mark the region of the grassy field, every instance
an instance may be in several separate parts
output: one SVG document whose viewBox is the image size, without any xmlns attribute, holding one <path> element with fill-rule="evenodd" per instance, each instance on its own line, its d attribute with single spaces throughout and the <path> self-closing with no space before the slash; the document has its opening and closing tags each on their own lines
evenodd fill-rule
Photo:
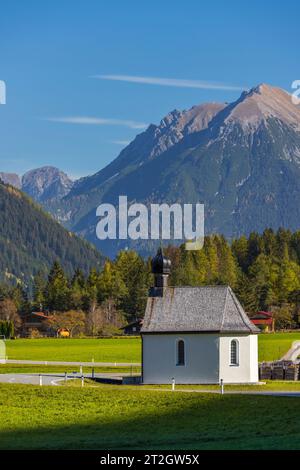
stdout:
<svg viewBox="0 0 300 470">
<path fill-rule="evenodd" d="M 275 381 L 271 380 L 255 384 L 240 384 L 224 385 L 224 393 L 239 392 L 243 393 L 248 392 L 270 392 L 274 391 L 279 392 L 300 392 L 300 381 Z M 177 384 L 175 390 L 177 392 L 213 392 L 220 393 L 220 385 L 181 385 Z M 171 391 L 172 387 L 171 384 L 156 385 L 122 385 L 122 389 L 124 388 L 132 390 L 137 390 L 166 391 Z M 110 388 L 114 390 L 120 385 L 115 385 L 113 384 L 109 385 L 98 382 L 91 379 L 86 379 L 84 387 L 101 388 L 107 390 Z M 80 379 L 73 379 L 62 385 L 69 387 L 81 387 L 82 385 Z"/>
<path fill-rule="evenodd" d="M 121 387 L 95 388 L 57 387 L 41 387 L 15 385 L 0 385 L 0 403 L 4 405 L 0 407 L 0 449 L 180 449 L 300 449 L 300 417 L 299 398 L 235 395 L 223 395 L 192 393 L 174 393 L 163 391 L 148 391 L 142 388 L 134 390 Z"/>
<path fill-rule="evenodd" d="M 39 373 L 43 374 L 56 373 L 62 373 L 66 372 L 71 373 L 76 372 L 80 372 L 80 367 L 74 366 L 54 366 L 22 364 L 0 364 L 0 374 L 16 373 L 17 374 Z M 108 367 L 97 367 L 93 368 L 95 373 L 118 373 L 122 374 L 127 373 L 135 375 L 140 374 L 141 368 L 137 366 L 127 367 Z M 92 373 L 92 367 L 83 367 L 83 373 L 88 374 Z"/>
<path fill-rule="evenodd" d="M 141 359 L 141 343 L 139 338 L 105 339 L 59 339 L 52 338 L 48 339 L 22 339 L 6 341 L 8 359 L 17 359 L 55 361 L 78 361 L 89 362 L 93 359 L 97 362 L 139 362 Z M 300 340 L 300 332 L 295 333 L 287 333 L 265 334 L 259 335 L 259 361 L 265 361 L 279 359 L 285 354 L 291 346 L 293 341 Z"/>
<path fill-rule="evenodd" d="M 292 345 L 293 341 L 300 341 L 300 331 L 295 333 L 286 333 L 264 334 L 260 334 L 258 339 L 259 349 L 259 361 L 270 361 L 279 359 L 289 350 Z"/>
<path fill-rule="evenodd" d="M 6 341 L 6 352 L 9 359 L 37 360 L 54 361 L 76 361 L 89 362 L 93 360 L 96 362 L 140 362 L 141 358 L 140 345 L 140 338 L 104 339 L 64 339 L 48 338 L 46 339 L 24 339 L 10 340 Z"/>
</svg>

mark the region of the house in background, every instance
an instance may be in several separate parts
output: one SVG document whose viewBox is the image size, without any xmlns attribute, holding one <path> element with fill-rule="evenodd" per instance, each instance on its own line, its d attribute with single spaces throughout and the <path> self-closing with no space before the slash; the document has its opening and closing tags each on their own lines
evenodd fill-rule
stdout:
<svg viewBox="0 0 300 470">
<path fill-rule="evenodd" d="M 68 329 L 64 328 L 59 328 L 57 331 L 57 337 L 64 338 L 69 338 L 70 336 L 70 331 Z"/>
<path fill-rule="evenodd" d="M 275 321 L 272 313 L 270 312 L 260 311 L 250 318 L 250 319 L 254 325 L 258 327 L 261 330 L 265 332 L 274 332 L 275 328 Z"/>
<path fill-rule="evenodd" d="M 48 316 L 43 312 L 31 312 L 24 317 L 22 327 L 22 336 L 30 336 L 30 334 L 32 330 L 36 330 L 42 335 L 47 335 L 49 332 L 49 328 L 46 322 L 48 318 Z"/>
<path fill-rule="evenodd" d="M 32 312 L 28 314 L 23 318 L 22 329 L 22 336 L 29 337 L 33 335 L 37 335 L 51 337 L 70 338 L 70 331 L 66 328 L 62 328 L 56 329 L 50 326 L 47 321 L 52 315 L 41 312 Z"/>
<path fill-rule="evenodd" d="M 126 327 L 121 328 L 123 331 L 125 335 L 130 335 L 134 336 L 135 335 L 139 335 L 140 333 L 143 321 L 142 319 L 139 319 L 125 326 Z"/>
<path fill-rule="evenodd" d="M 173 378 L 180 384 L 218 384 L 222 379 L 224 383 L 254 383 L 258 381 L 258 356 L 257 335 L 260 331 L 249 319 L 230 287 L 226 286 L 194 287 L 168 287 L 168 279 L 171 268 L 171 264 L 160 249 L 152 261 L 152 271 L 154 275 L 154 286 L 150 291 L 141 332 L 142 340 L 142 382 L 146 384 L 160 384 L 171 383 Z"/>
</svg>

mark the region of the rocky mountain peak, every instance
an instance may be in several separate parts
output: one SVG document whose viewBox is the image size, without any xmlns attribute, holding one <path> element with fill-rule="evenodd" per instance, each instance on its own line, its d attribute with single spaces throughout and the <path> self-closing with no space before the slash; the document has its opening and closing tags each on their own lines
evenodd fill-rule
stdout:
<svg viewBox="0 0 300 470">
<path fill-rule="evenodd" d="M 50 166 L 46 166 L 40 168 L 28 171 L 22 178 L 22 189 L 28 194 L 36 200 L 40 202 L 51 199 L 64 197 L 70 191 L 73 186 L 73 182 L 65 173 L 54 167 Z"/>
<path fill-rule="evenodd" d="M 4 182 L 2 183 L 9 184 L 19 189 L 21 189 L 21 180 L 18 174 L 12 173 L 10 173 L 0 172 L 0 180 Z"/>
<path fill-rule="evenodd" d="M 293 104 L 291 95 L 282 89 L 262 83 L 248 91 L 244 91 L 238 100 L 230 106 L 230 111 L 226 119 L 226 122 L 233 120 L 239 122 L 243 128 L 248 127 L 257 127 L 262 121 L 266 121 L 270 118 L 274 118 L 285 124 L 294 126 L 296 128 L 300 129 L 300 107 Z"/>
<path fill-rule="evenodd" d="M 203 130 L 208 127 L 208 125 L 218 112 L 222 110 L 226 105 L 223 103 L 206 103 L 194 106 L 188 110 L 180 111 L 176 109 L 166 115 L 161 121 L 159 125 L 151 128 L 154 133 L 154 140 L 150 154 L 150 158 L 156 157 L 180 141 L 186 135 Z"/>
</svg>

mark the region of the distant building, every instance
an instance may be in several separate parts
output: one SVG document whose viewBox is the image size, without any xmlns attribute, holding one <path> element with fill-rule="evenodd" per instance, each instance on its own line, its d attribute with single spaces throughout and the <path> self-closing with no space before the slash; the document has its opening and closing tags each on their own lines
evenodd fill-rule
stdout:
<svg viewBox="0 0 300 470">
<path fill-rule="evenodd" d="M 56 333 L 52 330 L 47 323 L 49 316 L 42 312 L 32 312 L 28 314 L 23 318 L 22 329 L 22 336 L 30 336 L 32 331 L 37 331 L 40 335 L 45 336 L 54 336 Z"/>
<path fill-rule="evenodd" d="M 142 382 L 149 384 L 158 384 L 171 383 L 173 377 L 178 384 L 219 384 L 222 378 L 225 383 L 254 383 L 258 381 L 258 358 L 257 335 L 260 331 L 249 319 L 229 286 L 194 287 L 168 287 L 168 278 L 171 268 L 170 260 L 164 257 L 160 249 L 152 261 L 152 270 L 155 282 L 153 287 L 150 291 L 141 333 L 142 339 Z"/>
<path fill-rule="evenodd" d="M 143 323 L 142 319 L 138 319 L 140 320 L 136 320 L 136 321 L 126 325 L 125 327 L 121 328 L 123 331 L 125 335 L 139 335 L 141 330 L 142 324 Z"/>
<path fill-rule="evenodd" d="M 57 330 L 57 337 L 65 338 L 69 338 L 70 337 L 70 333 L 68 329 L 64 328 L 61 328 Z"/>
<path fill-rule="evenodd" d="M 271 332 L 275 330 L 275 321 L 272 313 L 271 312 L 259 311 L 254 315 L 250 318 L 253 324 L 258 327 L 261 331 Z"/>
</svg>

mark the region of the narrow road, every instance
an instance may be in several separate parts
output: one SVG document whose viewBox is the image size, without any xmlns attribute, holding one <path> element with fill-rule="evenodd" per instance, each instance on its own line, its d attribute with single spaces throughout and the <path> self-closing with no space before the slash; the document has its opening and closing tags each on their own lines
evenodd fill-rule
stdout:
<svg viewBox="0 0 300 470">
<path fill-rule="evenodd" d="M 40 374 L 35 373 L 29 374 L 22 374 L 11 373 L 7 374 L 0 374 L 0 383 L 14 383 L 23 384 L 40 385 Z M 41 374 L 42 385 L 52 385 L 56 386 L 62 384 L 65 379 L 65 375 L 61 373 L 56 373 L 52 374 Z M 116 378 L 120 378 L 131 375 L 124 373 L 104 373 L 102 374 L 95 374 L 94 378 L 101 378 L 105 379 Z M 70 372 L 67 376 L 67 380 L 81 379 L 81 373 L 70 374 Z M 85 379 L 91 378 L 91 374 L 85 374 L 84 377 Z"/>
<path fill-rule="evenodd" d="M 283 356 L 281 360 L 283 360 L 296 361 L 299 356 L 300 356 L 300 341 L 294 341 L 292 344 L 292 346 L 287 353 Z"/>
<path fill-rule="evenodd" d="M 0 383 L 40 385 L 40 374 L 0 374 Z M 267 396 L 290 397 L 295 397 L 300 398 L 300 391 L 248 391 L 226 390 L 225 388 L 224 395 L 244 395 Z M 141 387 L 140 391 L 159 392 L 182 393 L 199 393 L 220 394 L 220 390 L 191 389 L 190 390 L 177 388 L 173 392 L 171 388 L 166 389 L 164 388 L 151 388 Z M 64 374 L 56 373 L 58 374 L 42 374 L 42 386 L 56 386 L 63 385 L 65 378 Z M 131 374 L 109 373 L 103 373 L 101 374 L 95 374 L 95 378 L 112 379 L 120 379 L 125 376 L 129 376 Z M 81 376 L 78 372 L 73 374 L 68 374 L 67 380 L 81 379 Z M 84 376 L 86 379 L 91 378 L 90 373 Z M 120 386 L 119 390 L 127 390 L 121 386 Z"/>
<path fill-rule="evenodd" d="M 12 383 L 38 385 L 40 384 L 40 378 L 39 374 L 0 374 L 0 383 Z M 61 374 L 52 374 L 54 375 L 46 374 L 42 374 L 42 385 L 58 385 L 58 382 L 64 380 L 64 376 Z"/>
<path fill-rule="evenodd" d="M 123 363 L 113 362 L 81 362 L 75 361 L 71 362 L 67 361 L 48 361 L 26 360 L 13 360 L 9 359 L 11 360 L 6 360 L 6 364 L 19 364 L 40 365 L 63 366 L 72 366 L 95 367 L 128 367 L 132 366 L 136 367 L 141 366 L 141 363 L 135 363 L 127 362 Z"/>
</svg>

